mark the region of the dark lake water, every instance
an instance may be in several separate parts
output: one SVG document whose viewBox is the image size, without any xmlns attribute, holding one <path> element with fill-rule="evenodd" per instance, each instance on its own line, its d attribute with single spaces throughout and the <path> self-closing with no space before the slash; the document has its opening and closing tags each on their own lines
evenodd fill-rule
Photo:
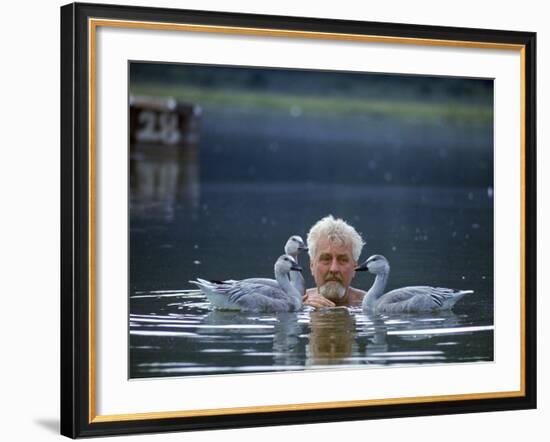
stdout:
<svg viewBox="0 0 550 442">
<path fill-rule="evenodd" d="M 133 176 L 161 175 L 165 188 L 158 196 L 152 191 L 133 189 L 130 207 L 130 291 L 129 296 L 130 378 L 335 368 L 492 361 L 493 357 L 493 210 L 492 189 L 488 187 L 435 187 L 343 184 L 308 182 L 237 183 L 233 180 L 199 183 L 195 169 L 175 169 L 168 163 L 149 162 Z M 328 213 L 344 218 L 363 234 L 366 244 L 360 259 L 378 253 L 387 256 L 392 269 L 387 290 L 409 285 L 431 285 L 475 290 L 455 306 L 453 312 L 444 314 L 369 317 L 359 308 L 340 308 L 317 311 L 307 307 L 297 313 L 279 314 L 260 314 L 216 311 L 211 309 L 205 297 L 187 281 L 199 277 L 210 279 L 238 279 L 254 276 L 271 276 L 274 262 L 290 234 L 298 234 L 305 238 L 311 225 Z M 373 283 L 374 275 L 359 272 L 351 285 L 366 290 Z M 313 286 L 307 254 L 300 257 L 308 287 Z"/>
<path fill-rule="evenodd" d="M 466 105 L 463 116 L 447 112 L 425 97 L 416 97 L 407 108 L 402 101 L 386 100 L 387 112 L 337 111 L 331 107 L 312 109 L 306 96 L 298 94 L 288 102 L 289 109 L 221 102 L 201 104 L 202 113 L 187 147 L 131 144 L 130 173 L 129 376 L 134 378 L 330 368 L 493 361 L 493 169 L 492 107 L 483 119 L 478 116 L 479 102 L 464 98 L 458 104 L 441 97 L 438 102 L 450 110 Z M 475 290 L 457 303 L 452 313 L 422 316 L 368 317 L 359 308 L 315 311 L 307 307 L 297 313 L 273 315 L 213 311 L 203 295 L 187 282 L 198 277 L 206 279 L 239 279 L 257 276 L 272 277 L 274 263 L 289 236 L 296 234 L 305 238 L 312 224 L 328 214 L 345 219 L 361 233 L 366 241 L 361 260 L 373 254 L 385 254 L 392 268 L 387 290 L 410 285 L 426 285 Z M 355 288 L 369 289 L 375 275 L 360 272 L 352 283 Z M 308 256 L 300 257 L 308 288 L 313 286 Z M 350 96 L 338 102 L 345 108 Z"/>
</svg>

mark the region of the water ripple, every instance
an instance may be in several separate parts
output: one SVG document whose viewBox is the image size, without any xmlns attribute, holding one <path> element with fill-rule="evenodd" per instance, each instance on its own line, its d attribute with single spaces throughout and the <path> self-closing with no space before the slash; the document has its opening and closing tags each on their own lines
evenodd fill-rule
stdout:
<svg viewBox="0 0 550 442">
<path fill-rule="evenodd" d="M 370 316 L 357 307 L 315 310 L 307 308 L 296 313 L 266 314 L 212 310 L 203 295 L 198 291 L 163 290 L 150 292 L 136 292 L 130 299 L 129 331 L 130 337 L 130 366 L 132 378 L 300 370 L 330 370 L 340 367 L 365 369 L 391 365 L 402 366 L 456 362 L 476 362 L 493 360 L 492 343 L 494 326 L 480 321 L 474 311 L 457 316 L 452 313 L 427 315 Z"/>
</svg>

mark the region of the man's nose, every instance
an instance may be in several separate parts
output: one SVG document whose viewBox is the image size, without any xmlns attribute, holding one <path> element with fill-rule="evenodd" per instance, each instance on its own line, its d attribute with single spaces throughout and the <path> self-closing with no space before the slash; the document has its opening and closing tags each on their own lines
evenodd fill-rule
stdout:
<svg viewBox="0 0 550 442">
<path fill-rule="evenodd" d="M 337 259 L 332 259 L 330 269 L 331 272 L 339 272 L 339 264 Z"/>
</svg>

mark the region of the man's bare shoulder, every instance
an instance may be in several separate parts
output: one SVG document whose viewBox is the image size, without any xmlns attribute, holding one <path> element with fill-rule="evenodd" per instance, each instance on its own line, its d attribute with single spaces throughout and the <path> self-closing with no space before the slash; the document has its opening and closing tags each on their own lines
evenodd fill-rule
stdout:
<svg viewBox="0 0 550 442">
<path fill-rule="evenodd" d="M 348 292 L 350 296 L 358 297 L 362 297 L 361 298 L 366 295 L 366 291 L 365 291 L 351 287 L 349 287 Z"/>
<path fill-rule="evenodd" d="M 351 287 L 349 287 L 348 292 L 348 300 L 347 304 L 351 306 L 356 306 L 361 305 L 361 304 L 366 293 L 365 291 Z"/>
</svg>

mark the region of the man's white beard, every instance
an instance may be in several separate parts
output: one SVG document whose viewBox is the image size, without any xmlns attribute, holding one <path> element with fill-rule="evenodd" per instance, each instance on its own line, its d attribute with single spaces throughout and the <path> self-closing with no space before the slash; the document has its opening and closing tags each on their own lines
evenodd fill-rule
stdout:
<svg viewBox="0 0 550 442">
<path fill-rule="evenodd" d="M 324 297 L 332 301 L 337 301 L 343 298 L 346 293 L 346 289 L 340 282 L 336 281 L 330 281 L 319 287 L 319 293 Z"/>
</svg>

